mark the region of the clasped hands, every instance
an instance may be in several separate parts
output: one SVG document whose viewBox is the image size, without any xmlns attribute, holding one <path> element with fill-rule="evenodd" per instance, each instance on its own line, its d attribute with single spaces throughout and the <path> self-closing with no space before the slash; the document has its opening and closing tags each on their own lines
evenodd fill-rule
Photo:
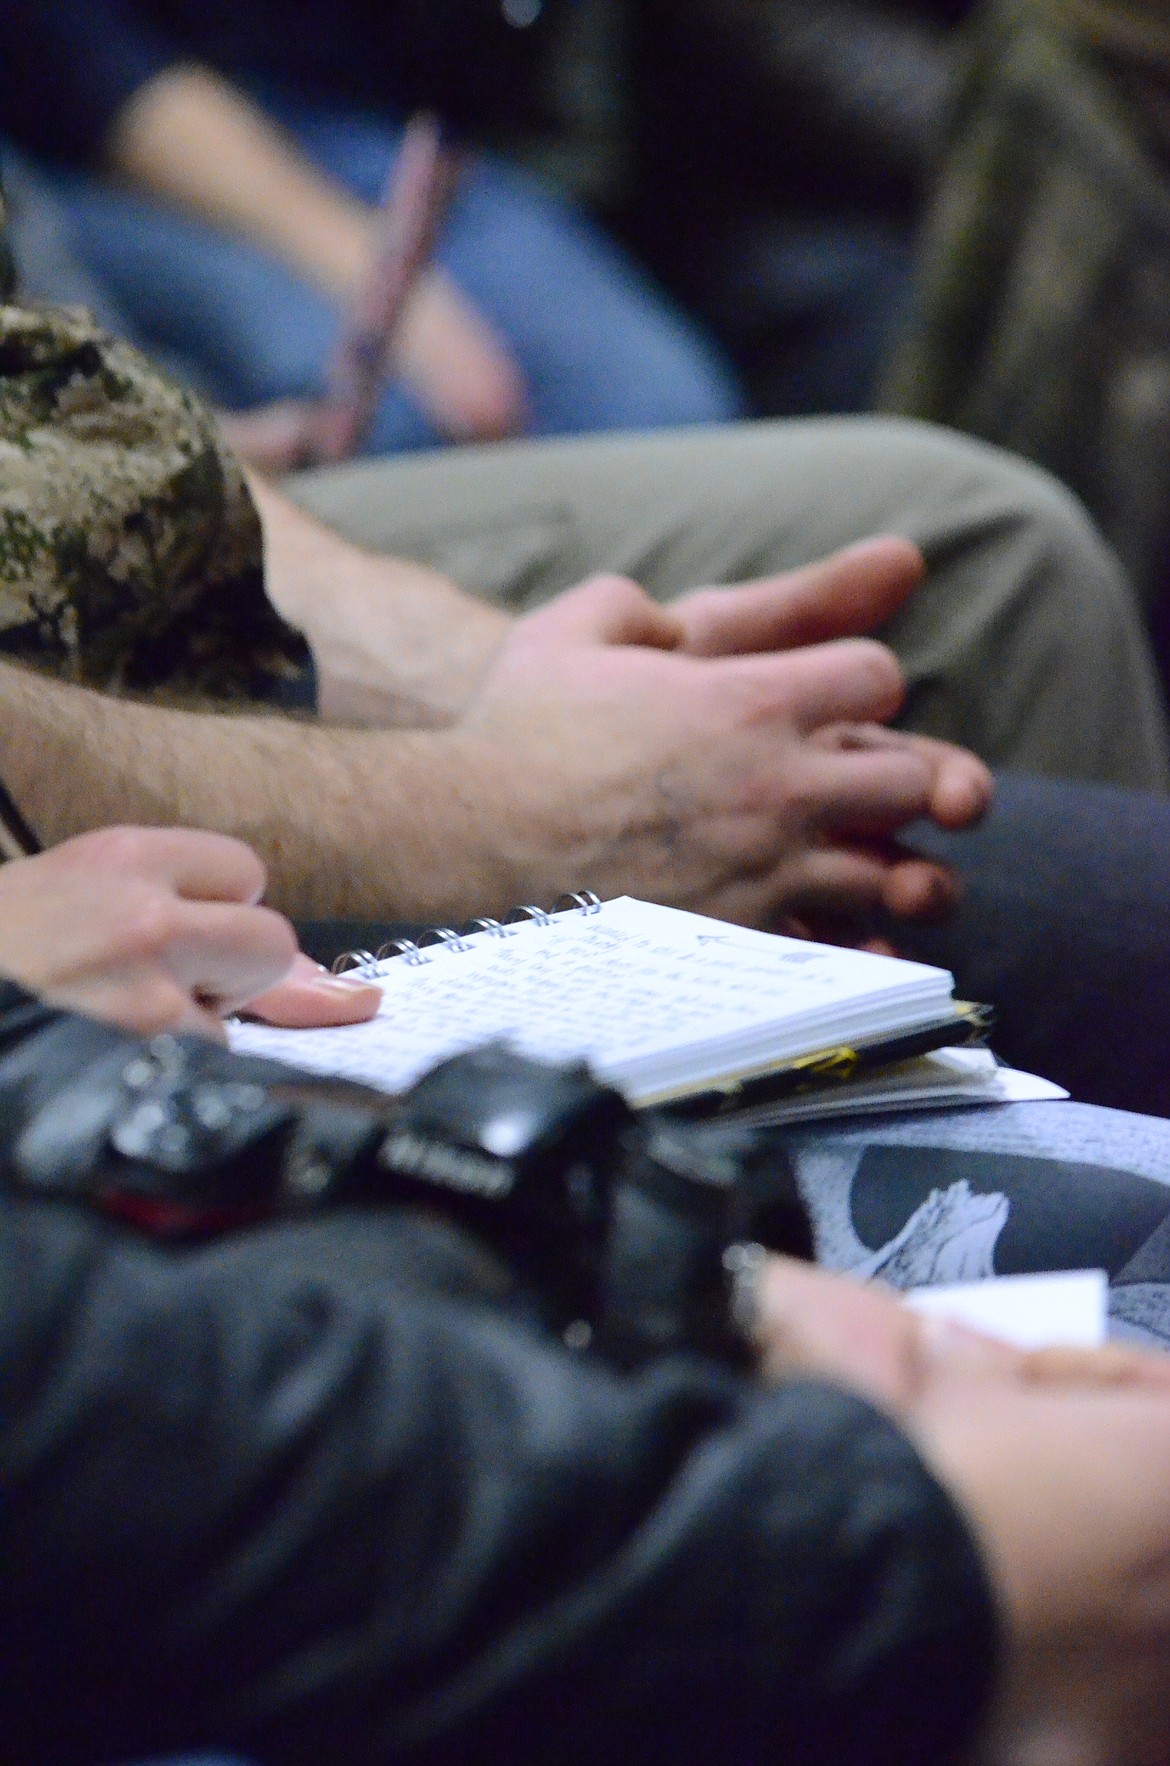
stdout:
<svg viewBox="0 0 1170 1766">
<path fill-rule="evenodd" d="M 630 893 L 749 924 L 849 939 L 864 937 L 874 914 L 908 917 L 946 912 L 958 892 L 948 870 L 898 850 L 895 833 L 921 816 L 956 829 L 978 820 L 992 799 L 991 775 L 978 759 L 953 745 L 884 728 L 901 707 L 905 688 L 898 662 L 886 647 L 862 635 L 883 625 L 921 584 L 924 566 L 917 549 L 899 539 L 874 539 L 804 569 L 734 588 L 698 590 L 663 608 L 624 578 L 597 577 L 516 623 L 488 662 L 448 735 L 468 814 L 467 839 L 497 840 L 502 866 L 500 899 L 542 899 L 571 884 L 606 894 Z"/>
<path fill-rule="evenodd" d="M 433 817 L 456 812 L 447 838 L 451 872 L 491 881 L 492 898 L 465 901 L 467 916 L 523 900 L 551 900 L 567 886 L 641 895 L 738 921 L 849 938 L 865 937 L 874 912 L 903 916 L 945 911 L 956 892 L 946 869 L 899 851 L 893 836 L 921 815 L 955 828 L 977 819 L 991 798 L 991 779 L 980 761 L 955 746 L 882 728 L 901 703 L 904 683 L 892 653 L 860 634 L 884 623 L 919 585 L 924 567 L 915 547 L 896 539 L 876 539 L 799 571 L 730 589 L 698 589 L 665 609 L 622 579 L 598 577 L 510 627 L 487 620 L 486 650 L 470 671 L 456 633 L 462 699 L 443 728 L 428 732 L 451 790 L 434 794 Z M 173 831 L 93 833 L 2 875 L 8 922 L 0 935 L 0 970 L 53 997 L 142 1030 L 216 1027 L 219 1015 L 290 979 L 261 1009 L 279 1023 L 333 1022 L 367 1016 L 377 1002 L 370 990 L 335 985 L 297 954 L 291 927 L 258 904 L 263 871 L 249 850 L 219 836 Z"/>
</svg>

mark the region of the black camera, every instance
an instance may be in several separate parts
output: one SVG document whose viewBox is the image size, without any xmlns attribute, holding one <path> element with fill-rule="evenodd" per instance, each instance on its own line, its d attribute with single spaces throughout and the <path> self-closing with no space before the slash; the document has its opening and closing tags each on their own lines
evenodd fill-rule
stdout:
<svg viewBox="0 0 1170 1766">
<path fill-rule="evenodd" d="M 494 1044 L 456 1057 L 426 1074 L 410 1092 L 394 1099 L 326 1083 L 269 1062 L 237 1057 L 197 1038 L 160 1037 L 145 1045 L 83 1020 L 59 1017 L 36 1041 L 38 1076 L 19 1091 L 24 1120 L 11 1124 L 9 1180 L 27 1192 L 82 1200 L 153 1236 L 181 1245 L 270 1220 L 340 1207 L 410 1207 L 459 1227 L 496 1255 L 545 1323 L 573 1347 L 592 1348 L 624 1367 L 680 1349 L 737 1358 L 744 1350 L 739 1305 L 765 1248 L 811 1258 L 811 1227 L 787 1155 L 775 1136 L 730 1125 L 688 1122 L 666 1110 L 633 1113 L 618 1092 L 598 1083 L 584 1066 L 549 1066 Z"/>
</svg>

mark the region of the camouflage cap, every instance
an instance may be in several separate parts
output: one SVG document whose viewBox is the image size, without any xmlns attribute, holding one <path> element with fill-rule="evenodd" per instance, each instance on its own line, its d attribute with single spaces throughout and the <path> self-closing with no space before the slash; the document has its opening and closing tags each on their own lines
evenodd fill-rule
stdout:
<svg viewBox="0 0 1170 1766">
<path fill-rule="evenodd" d="M 222 440 L 213 416 L 191 394 L 162 375 L 134 350 L 105 333 L 84 312 L 0 305 L 0 651 L 74 681 L 108 690 L 168 691 L 217 698 L 262 698 L 308 672 L 308 653 L 302 639 L 279 619 L 263 591 L 261 525 L 239 466 Z"/>
</svg>

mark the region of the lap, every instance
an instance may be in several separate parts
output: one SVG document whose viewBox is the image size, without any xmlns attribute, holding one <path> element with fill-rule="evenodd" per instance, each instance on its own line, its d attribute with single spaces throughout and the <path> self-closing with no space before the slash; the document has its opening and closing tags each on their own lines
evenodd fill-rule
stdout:
<svg viewBox="0 0 1170 1766">
<path fill-rule="evenodd" d="M 824 419 L 466 450 L 344 468 L 291 481 L 290 494 L 356 541 L 441 568 L 468 589 L 520 612 L 599 569 L 632 575 L 657 596 L 789 568 L 875 532 L 898 532 L 920 544 L 931 567 L 927 583 L 887 632 L 909 680 L 908 725 L 966 743 L 996 765 L 1164 790 L 1170 779 L 1164 713 L 1139 613 L 1120 570 L 1077 504 L 1053 479 L 996 450 L 929 426 L 874 420 Z"/>
<path fill-rule="evenodd" d="M 1082 1105 L 1032 1103 L 981 1110 L 913 1115 L 789 1136 L 799 1183 L 814 1222 L 819 1262 L 902 1288 L 1051 1270 L 1101 1268 L 1109 1275 L 1110 1334 L 1170 1349 L 1170 1122 Z"/>
</svg>

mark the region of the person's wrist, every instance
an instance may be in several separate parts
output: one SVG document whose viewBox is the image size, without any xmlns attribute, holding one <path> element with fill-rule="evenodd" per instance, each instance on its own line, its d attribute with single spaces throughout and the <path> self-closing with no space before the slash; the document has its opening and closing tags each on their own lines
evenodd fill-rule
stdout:
<svg viewBox="0 0 1170 1766">
<path fill-rule="evenodd" d="M 311 646 L 318 675 L 318 708 L 325 721 L 368 726 L 441 727 L 458 717 L 475 691 L 512 624 L 509 616 L 465 593 L 440 572 L 410 560 L 374 554 L 349 542 L 286 499 L 252 473 L 248 482 L 264 524 L 266 590 L 281 617 L 303 634 Z"/>
<path fill-rule="evenodd" d="M 378 557 L 347 546 L 343 570 L 334 576 L 335 590 L 326 618 L 306 622 L 320 681 L 318 708 L 327 721 L 385 727 L 442 728 L 458 720 L 474 697 L 512 624 L 507 615 L 465 594 L 439 573 L 408 561 Z"/>
<path fill-rule="evenodd" d="M 343 198 L 339 192 L 335 201 L 324 205 L 302 242 L 303 266 L 321 290 L 339 304 L 351 303 L 369 282 L 376 259 L 375 211 L 355 201 Z"/>
</svg>

